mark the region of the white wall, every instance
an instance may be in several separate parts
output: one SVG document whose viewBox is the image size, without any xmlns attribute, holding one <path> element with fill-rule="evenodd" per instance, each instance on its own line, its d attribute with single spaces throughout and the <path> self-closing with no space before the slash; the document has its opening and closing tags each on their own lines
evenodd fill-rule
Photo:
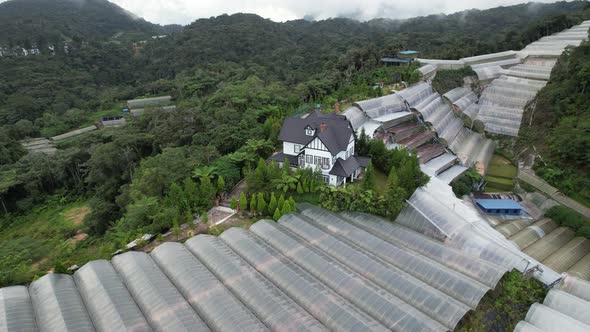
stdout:
<svg viewBox="0 0 590 332">
<path fill-rule="evenodd" d="M 294 152 L 294 147 L 296 144 L 289 142 L 283 142 L 283 153 L 289 155 L 295 155 L 295 156 L 299 154 Z"/>
</svg>

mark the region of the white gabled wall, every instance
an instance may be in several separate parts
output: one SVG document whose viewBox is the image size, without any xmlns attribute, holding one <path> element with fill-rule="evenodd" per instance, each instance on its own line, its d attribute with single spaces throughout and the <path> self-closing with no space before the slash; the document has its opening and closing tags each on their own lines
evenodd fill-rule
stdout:
<svg viewBox="0 0 590 332">
<path fill-rule="evenodd" d="M 331 154 L 321 140 L 317 137 L 305 147 L 301 146 L 302 151 L 306 157 L 304 167 L 315 169 L 319 166 L 313 162 L 313 157 L 326 158 L 329 160 L 329 169 L 324 169 L 319 165 L 322 174 L 329 176 L 329 184 L 336 186 L 337 185 L 338 177 L 329 174 L 335 162 L 338 158 L 345 160 L 352 156 L 357 151 L 354 151 L 355 147 L 354 136 L 351 134 L 347 148 L 345 151 L 341 151 L 334 156 Z M 283 153 L 289 155 L 295 156 L 299 154 L 295 152 L 295 147 L 297 144 L 290 142 L 283 142 Z M 307 157 L 308 155 L 312 158 L 310 163 Z"/>
<path fill-rule="evenodd" d="M 301 149 L 302 147 L 303 149 L 303 145 L 293 143 L 289 142 L 283 142 L 283 153 L 289 155 L 293 155 L 295 156 L 299 154 L 300 153 L 296 153 L 294 149 L 296 145 L 299 145 Z"/>
</svg>

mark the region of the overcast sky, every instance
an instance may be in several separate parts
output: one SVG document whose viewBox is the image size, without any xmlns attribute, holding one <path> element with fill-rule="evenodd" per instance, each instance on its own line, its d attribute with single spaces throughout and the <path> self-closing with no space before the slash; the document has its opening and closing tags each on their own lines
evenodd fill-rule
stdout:
<svg viewBox="0 0 590 332">
<path fill-rule="evenodd" d="M 298 19 L 308 16 L 318 19 L 323 19 L 333 17 L 346 17 L 358 19 L 363 21 L 378 17 L 395 18 L 406 18 L 431 14 L 450 13 L 473 8 L 483 9 L 505 5 L 511 5 L 529 1 L 527 0 L 109 0 L 131 12 L 153 23 L 168 24 L 187 24 L 199 18 L 206 18 L 223 14 L 244 13 L 255 13 L 263 17 L 278 21 Z M 541 2 L 555 2 L 551 0 L 537 0 Z"/>
</svg>

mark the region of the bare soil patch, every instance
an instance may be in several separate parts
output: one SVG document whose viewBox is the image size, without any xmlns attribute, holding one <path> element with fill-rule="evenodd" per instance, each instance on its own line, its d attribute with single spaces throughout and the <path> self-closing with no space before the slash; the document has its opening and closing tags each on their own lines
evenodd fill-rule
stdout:
<svg viewBox="0 0 590 332">
<path fill-rule="evenodd" d="M 75 208 L 74 208 L 64 213 L 64 217 L 65 216 L 67 220 L 72 221 L 73 224 L 77 226 L 82 224 L 83 221 L 86 215 L 90 212 L 90 208 L 86 206 L 83 207 Z"/>
</svg>

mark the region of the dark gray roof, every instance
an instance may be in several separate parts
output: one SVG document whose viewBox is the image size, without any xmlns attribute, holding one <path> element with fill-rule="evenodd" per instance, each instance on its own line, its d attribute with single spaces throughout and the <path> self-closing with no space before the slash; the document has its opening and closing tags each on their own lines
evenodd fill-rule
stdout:
<svg viewBox="0 0 590 332">
<path fill-rule="evenodd" d="M 278 138 L 283 141 L 304 145 L 309 144 L 314 138 L 318 137 L 333 155 L 347 149 L 350 138 L 353 133 L 353 129 L 350 123 L 345 116 L 332 113 L 328 114 L 324 114 L 319 111 L 314 111 L 305 118 L 287 118 L 284 123 Z M 308 126 L 315 130 L 315 136 L 307 136 L 304 129 Z M 323 122 L 327 128 L 322 132 L 319 128 Z"/>
<path fill-rule="evenodd" d="M 286 157 L 292 166 L 297 166 L 298 164 L 298 157 L 293 155 L 289 155 L 282 152 L 280 152 L 275 154 L 268 159 L 273 160 L 274 160 L 278 162 L 284 162 L 284 161 Z"/>
<path fill-rule="evenodd" d="M 348 177 L 354 173 L 359 167 L 366 167 L 371 158 L 355 156 L 352 156 L 345 160 L 341 159 L 343 158 L 338 158 L 329 174 L 337 176 Z"/>
</svg>

